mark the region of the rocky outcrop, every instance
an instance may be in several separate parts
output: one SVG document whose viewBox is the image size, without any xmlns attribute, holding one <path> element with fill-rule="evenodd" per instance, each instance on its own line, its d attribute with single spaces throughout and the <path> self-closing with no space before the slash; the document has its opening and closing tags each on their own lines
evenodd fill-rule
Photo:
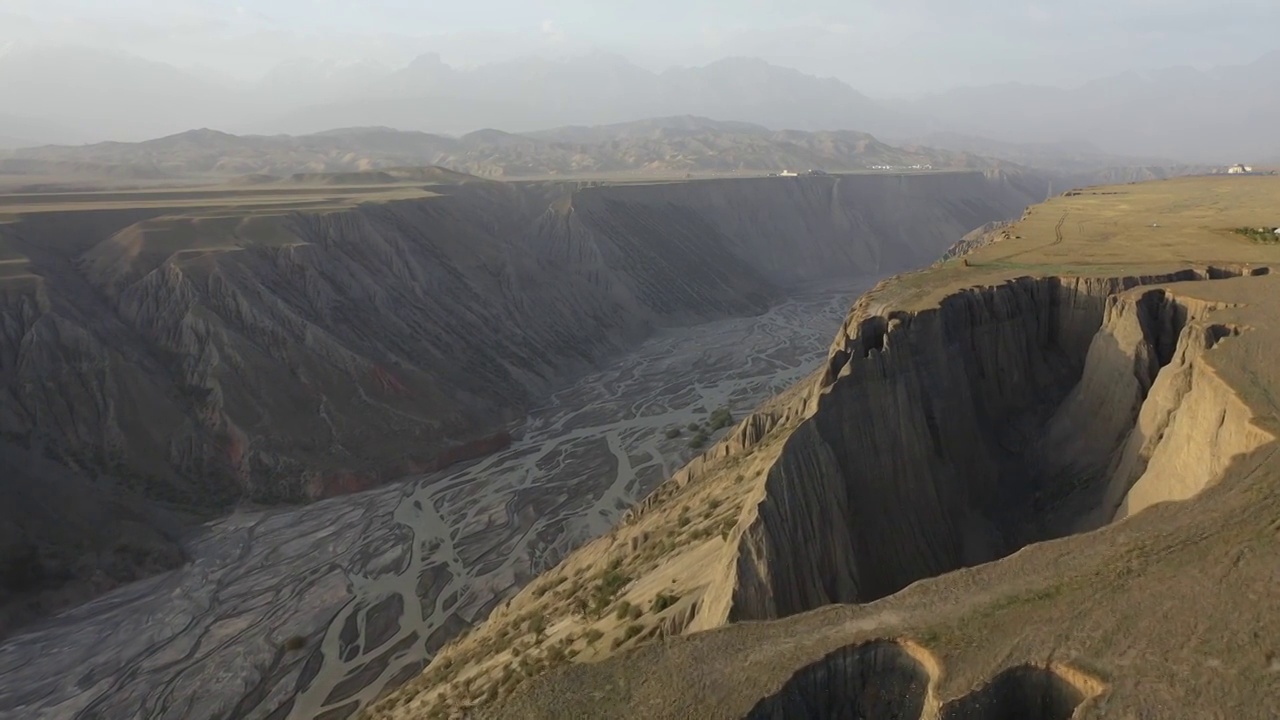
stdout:
<svg viewBox="0 0 1280 720">
<path fill-rule="evenodd" d="M 528 407 L 565 379 L 638 342 L 656 328 L 759 313 L 795 285 L 907 269 L 930 261 L 965 230 L 1016 213 L 1039 193 L 1035 179 L 993 172 L 889 177 L 828 177 L 584 187 L 568 183 L 475 183 L 449 187 L 438 197 L 278 215 L 222 210 L 88 210 L 34 214 L 0 227 L 4 247 L 28 259 L 28 275 L 0 282 L 0 431 L 19 448 L 40 447 L 86 485 L 105 477 L 121 501 L 139 509 L 161 503 L 206 518 L 241 503 L 297 502 L 359 489 L 438 466 L 442 457 L 469 457 L 521 418 Z"/>
<path fill-rule="evenodd" d="M 936 264 L 940 264 L 953 259 L 960 258 L 992 243 L 1011 237 L 1008 229 L 1012 223 L 1008 221 L 993 221 L 971 231 L 943 254 Z"/>
<path fill-rule="evenodd" d="M 720 589 L 710 589 L 702 627 L 729 621 L 783 617 L 830 603 L 868 602 L 888 595 L 915 581 L 1002 557 L 1032 542 L 1068 534 L 1127 515 L 1160 500 L 1186 498 L 1217 478 L 1231 458 L 1271 440 L 1198 358 L 1235 329 L 1206 320 L 1217 307 L 1164 289 L 1140 290 L 1140 286 L 1244 274 L 1245 269 L 1210 269 L 1155 276 L 1102 279 L 1028 278 L 951 294 L 932 310 L 904 312 L 880 308 L 873 291 L 858 304 L 833 347 L 828 368 L 807 397 L 809 416 L 788 435 L 765 480 L 762 499 L 743 517 Z"/>
</svg>

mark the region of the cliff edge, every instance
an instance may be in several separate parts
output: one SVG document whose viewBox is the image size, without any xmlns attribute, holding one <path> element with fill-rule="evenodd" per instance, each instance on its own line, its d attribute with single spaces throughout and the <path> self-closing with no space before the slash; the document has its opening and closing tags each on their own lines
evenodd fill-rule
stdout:
<svg viewBox="0 0 1280 720">
<path fill-rule="evenodd" d="M 346 494 L 500 450 L 530 408 L 575 376 L 637 345 L 657 329 L 760 314 L 797 286 L 920 266 L 976 224 L 1014 215 L 1039 191 L 1034 178 L 982 172 L 888 177 L 856 176 L 607 185 L 565 182 L 371 186 L 307 184 L 127 192 L 0 196 L 0 461 L 16 500 L 0 512 L 0 569 L 15 579 L 3 587 L 0 615 L 0 635 L 31 616 L 180 562 L 183 529 L 234 508 L 296 503 Z"/>
<path fill-rule="evenodd" d="M 575 553 L 438 656 L 423 676 L 372 708 L 370 716 L 765 718 L 805 712 L 814 717 L 1070 718 L 1111 716 L 1268 718 L 1280 713 L 1280 614 L 1266 601 L 1276 582 L 1280 478 L 1272 460 L 1280 434 L 1280 373 L 1269 359 L 1280 344 L 1280 246 L 1260 244 L 1230 229 L 1269 223 L 1280 186 L 1273 178 L 1191 178 L 1075 192 L 1034 207 L 996 241 L 959 258 L 884 282 L 859 300 L 834 340 L 824 369 L 745 420 L 729 437 L 657 489 L 611 533 Z"/>
</svg>

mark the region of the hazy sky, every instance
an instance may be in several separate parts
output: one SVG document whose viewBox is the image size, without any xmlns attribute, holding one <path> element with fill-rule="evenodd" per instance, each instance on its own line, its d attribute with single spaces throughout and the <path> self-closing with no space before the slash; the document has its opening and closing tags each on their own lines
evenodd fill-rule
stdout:
<svg viewBox="0 0 1280 720">
<path fill-rule="evenodd" d="M 651 69 L 704 63 L 727 55 L 752 55 L 812 73 L 837 77 L 870 94 L 916 93 L 955 86 L 1013 81 L 1068 85 L 1122 70 L 1185 65 L 1200 67 L 1248 62 L 1279 46 L 1280 4 L 1277 0 L 1085 0 L 1041 2 L 1022 0 L 563 0 L 77 0 L 0 0 L 0 46 L 60 43 L 112 48 L 216 75 L 253 79 L 280 62 L 301 58 L 346 62 L 370 61 L 396 68 L 423 52 L 438 52 L 449 64 L 472 65 L 532 54 L 564 56 L 596 49 L 618 52 Z"/>
</svg>

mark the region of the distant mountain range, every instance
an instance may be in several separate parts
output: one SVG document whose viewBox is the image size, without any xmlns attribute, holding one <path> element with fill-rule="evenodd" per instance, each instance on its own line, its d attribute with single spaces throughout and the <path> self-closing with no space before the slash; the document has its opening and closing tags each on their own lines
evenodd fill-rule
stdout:
<svg viewBox="0 0 1280 720">
<path fill-rule="evenodd" d="M 893 147 L 866 133 L 847 131 L 825 132 L 777 131 L 753 124 L 720 122 L 692 115 L 597 127 L 566 127 L 521 136 L 487 128 L 457 138 L 384 128 L 351 128 L 298 136 L 238 136 L 207 129 L 191 131 L 139 143 L 107 143 L 79 146 L 49 146 L 0 152 L 0 172 L 9 174 L 97 176 L 136 179 L 224 178 L 246 176 L 282 178 L 302 174 L 363 172 L 410 166 L 437 166 L 489 178 L 585 175 L 804 170 L 851 171 L 875 166 L 931 166 L 938 169 L 989 169 L 1003 164 L 974 154 L 917 146 Z"/>
<path fill-rule="evenodd" d="M 1223 163 L 1253 161 L 1280 154 L 1280 134 L 1275 123 L 1280 116 L 1280 51 L 1275 51 L 1248 65 L 1221 67 L 1205 71 L 1182 66 L 1151 72 L 1127 72 L 1070 89 L 1014 84 L 959 89 L 919 100 L 889 104 L 903 114 L 930 117 L 935 129 L 1019 143 L 1083 143 L 1110 154 L 1155 156 L 1187 161 Z"/>
<path fill-rule="evenodd" d="M 231 86 L 157 62 L 84 48 L 46 48 L 0 54 L 0 95 L 6 102 L 0 119 L 0 145 L 148 139 L 203 126 L 243 134 L 310 134 L 338 127 L 388 127 L 457 137 L 488 126 L 547 140 L 543 128 L 614 125 L 644 118 L 692 115 L 780 130 L 868 132 L 892 142 L 922 142 L 961 152 L 986 144 L 1014 146 L 1029 159 L 1093 163 L 1089 156 L 1222 163 L 1247 162 L 1280 155 L 1280 134 L 1273 130 L 1280 115 L 1280 51 L 1246 65 L 1200 71 L 1190 68 L 1124 73 L 1069 89 L 1013 84 L 959 89 L 915 100 L 873 100 L 840 80 L 819 78 L 754 59 L 730 58 L 702 67 L 650 72 L 614 55 L 599 53 L 567 60 L 526 59 L 467 69 L 452 68 L 433 55 L 422 56 L 404 68 L 298 62 L 280 66 L 256 83 Z"/>
</svg>

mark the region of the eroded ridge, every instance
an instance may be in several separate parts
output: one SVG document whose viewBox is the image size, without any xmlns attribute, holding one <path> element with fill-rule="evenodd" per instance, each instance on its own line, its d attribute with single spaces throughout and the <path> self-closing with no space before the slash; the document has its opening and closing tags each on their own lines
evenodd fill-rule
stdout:
<svg viewBox="0 0 1280 720">
<path fill-rule="evenodd" d="M 909 641 L 877 640 L 842 647 L 796 672 L 779 691 L 760 700 L 742 720 L 782 720 L 801 717 L 816 720 L 1070 720 L 1081 705 L 1104 692 L 1104 683 L 1066 665 L 1019 665 L 1000 672 L 987 683 L 964 696 L 941 704 L 935 691 L 943 669 L 928 650 Z"/>
<path fill-rule="evenodd" d="M 765 480 L 764 496 L 740 537 L 731 573 L 732 598 L 710 611 L 728 622 L 783 617 L 831 603 L 864 603 L 888 596 L 915 581 L 998 559 L 1030 544 L 1095 529 L 1159 502 L 1188 499 L 1217 480 L 1229 458 L 1265 443 L 1270 436 L 1249 424 L 1247 408 L 1233 399 L 1201 357 L 1241 329 L 1209 318 L 1227 305 L 1198 299 L 1175 284 L 1263 275 L 1267 268 L 1209 268 L 1158 275 L 1109 278 L 1018 278 L 997 286 L 968 289 L 948 296 L 935 309 L 918 312 L 880 311 L 866 295 L 838 338 L 811 402 L 812 413 L 788 438 Z M 821 555 L 807 555 L 799 548 L 824 547 Z M 1200 435 L 1208 442 L 1185 442 Z"/>
</svg>

